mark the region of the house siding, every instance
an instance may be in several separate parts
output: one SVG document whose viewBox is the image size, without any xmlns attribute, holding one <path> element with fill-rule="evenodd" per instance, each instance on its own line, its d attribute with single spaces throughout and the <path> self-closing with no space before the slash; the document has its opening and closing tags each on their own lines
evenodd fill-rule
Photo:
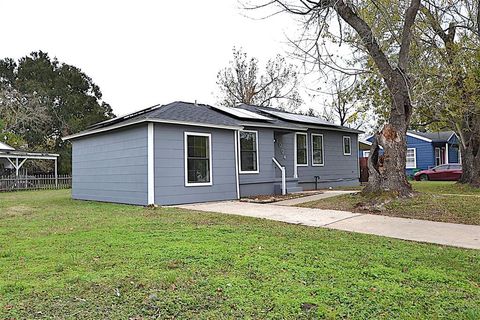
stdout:
<svg viewBox="0 0 480 320">
<path fill-rule="evenodd" d="M 299 185 L 307 189 L 313 189 L 315 186 L 315 176 L 319 176 L 318 187 L 342 186 L 359 184 L 358 135 L 339 131 L 319 130 L 308 130 L 308 166 L 302 166 L 298 167 L 298 173 Z M 312 133 L 317 134 L 323 134 L 324 144 L 324 166 L 312 166 L 312 146 L 311 141 L 312 137 Z M 351 139 L 351 155 L 343 155 L 343 137 L 348 135 Z"/>
<path fill-rule="evenodd" d="M 308 166 L 298 166 L 298 184 L 305 189 L 315 189 L 315 176 L 319 175 L 318 188 L 334 186 L 353 186 L 359 184 L 358 145 L 358 135 L 330 130 L 307 130 Z M 276 158 L 282 166 L 285 166 L 287 180 L 292 180 L 294 173 L 294 159 L 295 153 L 294 149 L 295 133 L 263 128 L 248 128 L 248 130 L 258 130 L 260 170 L 258 174 L 240 174 L 240 186 L 241 196 L 246 196 L 258 194 L 274 194 L 274 184 L 281 184 L 281 173 L 272 161 L 272 157 Z M 324 134 L 325 166 L 312 166 L 312 156 L 311 133 Z M 351 155 L 343 156 L 343 136 L 351 136 Z"/>
<path fill-rule="evenodd" d="M 276 169 L 272 159 L 275 155 L 274 138 L 274 130 L 269 128 L 264 128 L 246 127 L 245 130 L 253 130 L 258 132 L 258 162 L 259 173 L 242 173 L 239 175 L 240 193 L 242 197 L 247 196 L 261 194 L 274 194 L 274 183 L 276 179 Z"/>
<path fill-rule="evenodd" d="M 407 136 L 407 148 L 416 148 L 416 167 L 415 169 L 419 169 L 424 170 L 430 167 L 434 166 L 435 162 L 434 155 L 434 149 L 432 143 L 409 136 Z M 408 175 L 413 175 L 414 169 L 406 169 Z"/>
<path fill-rule="evenodd" d="M 147 204 L 147 125 L 143 124 L 106 133 L 94 135 L 78 139 L 72 141 L 72 195 L 74 199 L 102 201 L 143 205 Z"/>
<path fill-rule="evenodd" d="M 167 205 L 208 201 L 230 200 L 237 198 L 236 187 L 235 149 L 234 130 L 213 129 L 188 126 L 161 124 L 154 124 L 154 141 L 155 203 L 161 205 Z M 185 186 L 185 161 L 184 132 L 210 133 L 212 150 L 212 186 Z"/>
</svg>

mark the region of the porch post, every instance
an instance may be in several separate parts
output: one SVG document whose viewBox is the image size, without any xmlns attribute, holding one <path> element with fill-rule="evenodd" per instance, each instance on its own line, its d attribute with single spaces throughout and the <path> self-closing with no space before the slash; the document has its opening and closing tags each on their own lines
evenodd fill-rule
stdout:
<svg viewBox="0 0 480 320">
<path fill-rule="evenodd" d="M 449 164 L 449 153 L 448 142 L 446 142 L 445 147 L 445 164 Z"/>
<path fill-rule="evenodd" d="M 54 161 L 55 163 L 55 185 L 57 189 L 58 187 L 58 162 L 56 157 Z"/>
<path fill-rule="evenodd" d="M 19 176 L 19 171 L 20 167 L 19 169 L 18 157 L 14 159 L 16 160 L 15 162 L 16 176 L 17 180 Z"/>
<path fill-rule="evenodd" d="M 154 184 L 155 180 L 154 169 L 154 123 L 149 122 L 147 126 L 147 205 L 151 205 L 155 204 L 155 188 Z"/>
</svg>

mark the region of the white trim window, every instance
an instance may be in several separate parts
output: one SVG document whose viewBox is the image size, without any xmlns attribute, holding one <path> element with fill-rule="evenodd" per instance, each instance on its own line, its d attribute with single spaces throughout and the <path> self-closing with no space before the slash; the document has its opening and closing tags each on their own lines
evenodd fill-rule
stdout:
<svg viewBox="0 0 480 320">
<path fill-rule="evenodd" d="M 185 132 L 184 136 L 185 166 L 185 186 L 212 186 L 212 157 L 211 138 L 211 134 L 209 133 Z"/>
<path fill-rule="evenodd" d="M 364 150 L 363 153 L 363 157 L 368 158 L 370 154 L 370 150 Z"/>
<path fill-rule="evenodd" d="M 407 148 L 406 155 L 406 168 L 409 169 L 413 169 L 417 167 L 416 162 L 416 148 Z"/>
<path fill-rule="evenodd" d="M 296 166 L 308 166 L 308 160 L 307 133 L 296 133 L 295 136 L 295 157 L 296 163 L 295 161 Z"/>
<path fill-rule="evenodd" d="M 240 168 L 239 172 L 242 174 L 247 173 L 259 173 L 259 165 L 258 142 L 258 131 L 250 130 L 239 130 L 239 144 L 240 150 L 239 154 L 240 160 Z"/>
<path fill-rule="evenodd" d="M 311 135 L 312 155 L 312 166 L 324 166 L 324 143 L 323 134 L 316 134 L 312 133 Z"/>
<path fill-rule="evenodd" d="M 351 137 L 349 136 L 343 136 L 343 154 L 346 155 L 351 155 Z"/>
</svg>

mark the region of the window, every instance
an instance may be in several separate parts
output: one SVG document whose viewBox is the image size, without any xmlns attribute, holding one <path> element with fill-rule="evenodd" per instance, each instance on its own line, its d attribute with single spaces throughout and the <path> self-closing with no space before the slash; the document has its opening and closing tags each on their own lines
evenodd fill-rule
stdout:
<svg viewBox="0 0 480 320">
<path fill-rule="evenodd" d="M 240 149 L 240 173 L 259 173 L 258 162 L 258 131 L 239 131 Z"/>
<path fill-rule="evenodd" d="M 406 154 L 406 168 L 409 169 L 416 168 L 416 149 L 414 148 L 408 148 Z"/>
<path fill-rule="evenodd" d="M 212 173 L 211 169 L 212 165 L 211 160 L 211 135 L 206 133 L 197 133 L 185 132 L 185 186 L 193 186 L 212 185 Z"/>
<path fill-rule="evenodd" d="M 370 151 L 365 151 L 367 150 L 363 151 L 363 157 L 368 158 L 370 154 Z"/>
<path fill-rule="evenodd" d="M 343 139 L 343 154 L 346 155 L 351 155 L 351 138 L 348 136 L 344 136 Z"/>
<path fill-rule="evenodd" d="M 323 135 L 321 134 L 313 134 L 311 135 L 312 141 L 312 166 L 323 166 L 324 164 L 324 158 Z"/>
<path fill-rule="evenodd" d="M 308 160 L 307 139 L 307 134 L 305 133 L 296 133 L 295 144 L 296 158 L 296 162 L 297 166 L 307 166 L 308 164 Z"/>
</svg>

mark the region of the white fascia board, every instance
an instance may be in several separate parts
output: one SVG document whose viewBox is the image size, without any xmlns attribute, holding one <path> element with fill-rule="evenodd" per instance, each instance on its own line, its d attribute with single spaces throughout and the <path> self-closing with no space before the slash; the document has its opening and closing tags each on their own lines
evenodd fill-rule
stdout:
<svg viewBox="0 0 480 320">
<path fill-rule="evenodd" d="M 56 160 L 58 156 L 58 155 L 45 156 L 35 155 L 16 155 L 0 154 L 0 158 L 8 158 L 12 159 L 13 158 L 26 159 L 30 159 L 49 160 Z"/>
<path fill-rule="evenodd" d="M 432 140 L 419 135 L 414 134 L 414 133 L 409 132 L 408 131 L 406 135 L 411 137 L 414 138 L 428 142 L 432 142 Z"/>
<path fill-rule="evenodd" d="M 241 126 L 213 125 L 215 124 L 200 123 L 183 121 L 172 120 L 150 119 L 142 119 L 137 121 L 126 123 L 121 123 L 114 125 L 102 128 L 95 129 L 87 132 L 82 132 L 64 137 L 61 139 L 64 141 L 73 139 L 89 135 L 110 131 L 112 130 L 129 126 L 145 122 L 161 123 L 168 124 L 182 125 L 213 128 L 232 130 L 240 130 L 244 128 Z"/>
</svg>

